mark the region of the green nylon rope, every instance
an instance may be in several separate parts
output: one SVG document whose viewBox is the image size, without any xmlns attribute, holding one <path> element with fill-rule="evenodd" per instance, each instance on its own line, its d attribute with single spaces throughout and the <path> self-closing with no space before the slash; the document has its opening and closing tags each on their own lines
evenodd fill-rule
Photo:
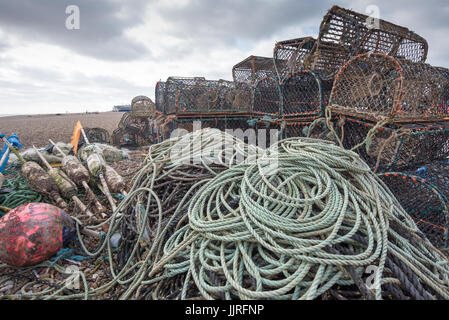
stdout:
<svg viewBox="0 0 449 320">
<path fill-rule="evenodd" d="M 190 286 L 194 286 L 204 298 L 213 299 L 314 299 L 335 285 L 354 285 L 350 270 L 362 275 L 368 265 L 376 265 L 375 282 L 371 292 L 376 299 L 382 299 L 382 285 L 389 283 L 398 283 L 398 279 L 388 276 L 385 264 L 387 254 L 393 254 L 413 271 L 419 279 L 443 298 L 449 298 L 449 263 L 446 257 L 425 240 L 417 235 L 419 230 L 385 185 L 355 153 L 325 142 L 306 138 L 294 138 L 281 141 L 265 152 L 249 146 L 216 130 L 204 129 L 179 138 L 174 138 L 150 147 L 144 166 L 136 175 L 131 190 L 112 216 L 101 225 L 87 227 L 96 230 L 108 223 L 109 227 L 104 240 L 96 251 L 87 253 L 93 256 L 107 255 L 112 277 L 110 281 L 95 289 L 84 287 L 83 292 L 64 296 L 62 289 L 31 293 L 24 289 L 22 293 L 24 298 L 67 299 L 92 298 L 106 292 L 118 284 L 126 287 L 120 298 L 129 300 L 144 286 L 157 284 L 181 274 L 186 275 L 181 297 L 187 300 Z M 182 199 L 166 227 L 162 229 L 162 210 L 160 201 L 153 189 L 156 180 L 179 167 L 190 157 L 181 151 L 191 150 L 206 166 L 213 160 L 217 161 L 222 152 L 210 155 L 209 151 L 226 141 L 235 143 L 226 147 L 232 154 L 228 162 L 221 161 L 228 169 L 216 175 L 213 179 L 202 181 L 191 188 Z M 136 240 L 126 262 L 119 270 L 114 264 L 109 239 L 123 224 L 122 212 L 131 206 L 144 209 L 137 215 Z M 158 207 L 157 233 L 154 240 L 137 259 L 137 253 L 144 238 L 151 204 Z M 249 156 L 251 150 L 263 155 L 258 161 L 237 162 L 238 155 Z M 179 223 L 168 239 L 164 241 L 169 224 L 185 214 L 184 219 L 188 224 Z M 347 247 L 353 253 L 345 254 L 331 249 L 340 245 Z M 353 235 L 362 236 L 366 241 L 366 245 L 354 240 Z M 399 233 L 391 225 L 399 226 L 407 234 Z M 201 139 L 205 143 L 196 148 Z M 409 238 L 416 240 L 412 245 Z M 81 239 L 78 222 L 78 235 Z"/>
</svg>

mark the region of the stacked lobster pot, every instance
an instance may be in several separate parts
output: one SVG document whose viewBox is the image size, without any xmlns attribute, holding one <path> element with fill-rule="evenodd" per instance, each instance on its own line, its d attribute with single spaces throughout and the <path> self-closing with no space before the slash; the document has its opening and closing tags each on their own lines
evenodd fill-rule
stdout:
<svg viewBox="0 0 449 320">
<path fill-rule="evenodd" d="M 316 106 L 316 101 L 321 100 L 320 115 L 324 115 L 324 109 L 329 103 L 330 93 L 336 76 L 341 68 L 350 60 L 357 55 L 365 53 L 382 53 L 416 62 L 425 61 L 427 54 L 427 42 L 423 38 L 407 29 L 382 20 L 374 21 L 365 15 L 334 6 L 328 12 L 324 17 L 320 27 L 318 38 L 307 37 L 281 41 L 276 44 L 274 51 L 274 58 L 278 79 L 281 86 L 283 98 L 281 104 L 283 108 L 283 117 L 286 121 L 286 131 L 286 136 L 301 135 L 309 130 L 303 127 L 318 117 L 307 109 L 303 110 L 297 105 L 310 104 L 311 100 Z M 309 78 L 319 83 L 321 94 L 315 94 L 316 90 L 304 76 L 298 79 L 298 71 L 307 71 L 311 74 Z M 324 129 L 328 128 L 323 123 L 319 123 Z M 323 131 L 319 136 L 327 135 Z"/>
<path fill-rule="evenodd" d="M 282 128 L 282 136 L 285 138 L 299 136 L 306 136 L 308 133 L 308 128 L 315 120 L 323 115 L 323 111 L 328 101 L 332 86 L 332 81 L 322 78 L 320 74 L 304 67 L 306 59 L 311 53 L 316 44 L 316 39 L 308 37 L 280 41 L 276 43 L 273 54 L 277 79 L 280 87 L 280 121 Z M 323 130 L 314 131 L 314 137 L 319 138 L 324 138 Z M 317 128 L 324 129 L 319 123 Z"/>
<path fill-rule="evenodd" d="M 370 27 L 370 20 L 367 16 L 334 6 L 324 18 L 320 28 L 320 34 L 309 56 L 304 57 L 304 66 L 320 75 L 321 79 L 333 79 L 333 85 L 326 111 L 326 120 L 332 123 L 329 135 L 338 143 L 358 153 L 379 176 L 415 221 L 423 233 L 437 246 L 443 249 L 448 248 L 448 202 L 445 177 L 449 176 L 448 166 L 439 164 L 446 163 L 449 152 L 449 73 L 446 68 L 437 68 L 425 63 L 428 50 L 427 40 L 407 29 L 382 20 L 372 21 L 374 25 Z M 429 177 L 421 175 L 426 170 Z"/>
<path fill-rule="evenodd" d="M 171 126 L 170 130 L 177 129 L 183 129 L 189 131 L 206 127 L 218 128 L 222 130 L 231 130 L 240 129 L 247 130 L 251 112 L 252 91 L 250 83 L 233 81 L 219 80 L 207 80 L 202 77 L 169 77 L 165 83 L 156 85 L 156 105 L 163 113 L 166 119 L 171 120 Z"/>
<path fill-rule="evenodd" d="M 362 54 L 355 57 L 344 66 L 336 77 L 330 100 L 330 110 L 340 119 L 337 131 L 341 132 L 343 145 L 350 149 L 360 146 L 357 150 L 368 163 L 377 171 L 394 170 L 408 170 L 431 161 L 445 159 L 449 154 L 449 114 L 448 97 L 449 79 L 443 76 L 440 69 L 421 62 L 417 63 L 401 58 L 396 58 L 380 53 Z"/>
<path fill-rule="evenodd" d="M 255 56 L 251 55 L 242 61 L 238 63 L 233 67 L 232 71 L 232 75 L 234 82 L 244 82 L 253 85 L 262 79 L 275 77 L 275 70 L 273 60 L 271 57 L 267 57 Z"/>
<path fill-rule="evenodd" d="M 131 112 L 124 114 L 111 138 L 114 145 L 121 146 L 141 146 L 156 143 L 160 140 L 160 126 L 158 123 L 159 118 L 161 118 L 161 113 L 157 114 L 155 105 L 151 100 L 151 99 L 145 96 L 138 96 L 133 98 L 131 104 Z"/>
</svg>

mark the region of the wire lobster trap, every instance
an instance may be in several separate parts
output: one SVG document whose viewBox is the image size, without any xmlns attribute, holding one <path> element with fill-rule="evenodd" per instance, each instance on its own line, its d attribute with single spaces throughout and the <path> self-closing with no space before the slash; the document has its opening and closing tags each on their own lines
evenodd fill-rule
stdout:
<svg viewBox="0 0 449 320">
<path fill-rule="evenodd" d="M 165 85 L 165 90 L 164 101 L 166 108 L 166 114 L 177 114 L 178 116 L 209 115 L 215 114 L 219 115 L 240 114 L 249 114 L 251 110 L 251 89 L 248 84 L 240 82 L 237 83 L 223 80 L 206 80 L 203 78 L 189 78 L 169 77 Z"/>
<path fill-rule="evenodd" d="M 312 52 L 304 58 L 304 67 L 320 73 L 324 77 L 328 79 L 332 78 L 338 71 L 350 58 L 363 53 L 383 53 L 392 56 L 409 60 L 413 62 L 425 62 L 427 57 L 428 45 L 425 39 L 408 29 L 380 19 L 374 19 L 366 15 L 349 10 L 341 8 L 337 6 L 333 6 L 324 17 L 321 23 L 319 35 Z"/>
<path fill-rule="evenodd" d="M 443 196 L 437 188 L 432 184 L 418 176 L 412 175 L 406 173 L 392 172 L 379 174 L 378 176 L 389 188 L 401 205 L 414 220 L 417 226 L 436 247 L 442 249 L 447 249 L 449 245 L 448 229 L 449 225 L 449 215 L 447 198 Z"/>
<path fill-rule="evenodd" d="M 154 120 L 144 117 L 134 117 L 129 113 L 125 113 L 122 117 L 117 128 L 113 132 L 111 139 L 112 143 L 117 146 L 122 146 L 126 145 L 131 146 L 142 146 L 151 144 L 156 142 L 157 131 L 153 125 Z"/>
<path fill-rule="evenodd" d="M 102 128 L 94 127 L 96 128 L 84 128 L 85 133 L 89 141 L 89 143 L 109 143 L 110 141 L 110 135 L 108 131 L 106 129 Z M 79 141 L 79 145 L 84 144 L 85 142 L 84 137 L 85 136 L 81 135 Z"/>
<path fill-rule="evenodd" d="M 154 117 L 155 113 L 156 107 L 152 100 L 146 96 L 140 95 L 142 96 L 136 96 L 136 97 L 132 99 L 131 106 L 131 116 L 135 118 L 143 118 Z"/>
<path fill-rule="evenodd" d="M 156 114 L 165 114 L 165 99 L 164 101 L 166 83 L 161 81 L 160 81 L 156 83 L 155 90 L 155 102 Z"/>
<path fill-rule="evenodd" d="M 369 132 L 375 127 L 374 123 L 351 118 L 339 117 L 334 126 L 346 149 L 351 149 L 361 145 L 354 150 L 365 160 L 372 169 L 379 172 L 392 171 L 401 171 L 408 170 L 435 160 L 443 160 L 449 156 L 449 122 L 441 122 L 420 124 L 418 123 L 412 124 L 392 125 L 378 128 L 372 136 L 368 137 Z"/>
<path fill-rule="evenodd" d="M 286 77 L 281 85 L 282 99 L 282 114 L 283 118 L 300 117 L 321 116 L 325 107 L 327 105 L 332 87 L 332 83 L 326 80 L 322 81 L 320 77 L 313 72 L 306 70 L 302 70 L 290 74 Z"/>
<path fill-rule="evenodd" d="M 265 78 L 258 81 L 254 87 L 253 92 L 253 105 L 252 112 L 255 117 L 264 116 L 269 116 L 277 118 L 281 116 L 282 112 L 282 94 L 280 86 L 278 82 L 273 78 Z"/>
<path fill-rule="evenodd" d="M 274 78 L 275 76 L 273 58 L 257 56 L 252 55 L 237 64 L 232 68 L 232 74 L 234 82 L 244 82 L 252 85 L 261 79 L 269 77 Z"/>
<path fill-rule="evenodd" d="M 304 65 L 304 59 L 311 51 L 315 44 L 316 39 L 309 37 L 301 37 L 303 38 L 298 38 L 280 41 L 275 44 L 273 55 L 276 72 L 276 76 L 277 76 L 280 83 L 283 83 L 285 77 L 286 77 L 290 74 L 303 69 Z"/>
<path fill-rule="evenodd" d="M 333 112 L 376 121 L 386 118 L 391 118 L 398 122 L 417 122 L 449 119 L 448 93 L 449 79 L 444 77 L 439 69 L 423 63 L 415 63 L 402 59 L 398 59 L 382 54 L 362 54 L 349 61 L 340 71 L 335 80 L 330 99 L 330 104 Z"/>
</svg>

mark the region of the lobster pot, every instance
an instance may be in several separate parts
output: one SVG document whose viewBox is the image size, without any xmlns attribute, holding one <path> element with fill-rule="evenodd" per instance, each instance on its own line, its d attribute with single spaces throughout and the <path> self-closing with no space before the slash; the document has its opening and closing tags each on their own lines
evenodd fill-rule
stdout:
<svg viewBox="0 0 449 320">
<path fill-rule="evenodd" d="M 110 141 L 110 135 L 108 131 L 106 129 L 102 128 L 84 128 L 84 130 L 89 141 L 89 143 L 109 143 Z M 81 134 L 79 141 L 79 146 L 85 143 L 83 134 L 82 136 Z"/>
<path fill-rule="evenodd" d="M 310 53 L 315 44 L 316 40 L 311 37 L 304 37 L 302 38 L 298 38 L 287 40 L 277 42 L 275 46 L 273 55 L 274 57 L 274 61 L 277 72 L 279 82 L 283 83 L 285 78 L 291 74 L 300 70 L 304 68 L 304 59 L 306 55 Z"/>
<path fill-rule="evenodd" d="M 418 227 L 432 243 L 436 248 L 445 249 L 449 246 L 448 237 L 448 206 L 447 199 L 440 193 L 436 187 L 420 177 L 404 173 L 390 172 L 381 174 L 378 177 L 387 185 L 401 205 L 413 219 Z"/>
<path fill-rule="evenodd" d="M 135 118 L 143 118 L 152 117 L 155 113 L 155 109 L 156 109 L 155 105 L 151 99 L 145 96 L 136 96 L 136 97 L 132 99 L 131 106 L 131 116 Z"/>
<path fill-rule="evenodd" d="M 424 164 L 426 165 L 421 166 L 415 170 L 408 172 L 411 174 L 418 175 L 436 187 L 446 199 L 449 199 L 449 160 L 442 160 L 440 161 L 435 161 Z"/>
<path fill-rule="evenodd" d="M 287 76 L 281 86 L 283 101 L 282 115 L 285 117 L 302 117 L 319 116 L 323 114 L 324 107 L 326 106 L 332 87 L 332 83 L 329 81 L 322 81 L 319 76 L 312 72 L 307 70 L 303 70 L 291 74 Z"/>
<path fill-rule="evenodd" d="M 197 116 L 214 114 L 249 113 L 251 106 L 251 90 L 249 85 L 244 83 L 238 83 L 222 80 L 206 80 L 203 78 L 169 78 L 166 83 L 165 98 L 167 114 L 175 114 L 185 116 Z"/>
<path fill-rule="evenodd" d="M 382 54 L 362 54 L 349 61 L 340 71 L 335 80 L 330 99 L 330 103 L 333 112 L 350 115 L 374 121 L 387 117 L 391 117 L 397 122 L 435 121 L 449 117 L 448 97 L 447 90 L 449 83 L 449 79 L 444 77 L 440 70 L 427 64 L 421 63 L 415 63 L 402 59 L 398 59 Z"/>
<path fill-rule="evenodd" d="M 386 127 L 377 131 L 375 135 L 364 145 L 354 150 L 369 164 L 372 169 L 376 169 L 380 172 L 390 170 L 407 170 L 434 160 L 444 160 L 449 154 L 449 122 L 444 123 L 408 124 Z M 343 137 L 343 144 L 345 148 L 351 149 L 365 140 L 369 131 L 374 127 L 374 123 L 366 122 L 349 118 L 344 121 L 338 121 L 334 126 L 337 130 L 338 134 Z"/>
<path fill-rule="evenodd" d="M 275 74 L 273 59 L 274 58 L 255 56 L 249 56 L 249 57 L 240 62 L 233 67 L 232 72 L 234 82 L 243 82 L 251 85 L 255 83 L 259 80 L 269 77 L 274 78 Z"/>
<path fill-rule="evenodd" d="M 267 116 L 278 117 L 280 116 L 282 96 L 281 89 L 278 82 L 272 78 L 266 78 L 258 81 L 254 88 L 254 99 L 252 111 L 254 116 Z"/>
<path fill-rule="evenodd" d="M 226 112 L 237 113 L 249 114 L 251 110 L 252 89 L 247 83 L 243 82 L 237 82 L 221 81 L 219 84 L 219 109 Z"/>
<path fill-rule="evenodd" d="M 437 67 L 437 69 L 440 73 L 443 78 L 447 81 L 443 87 L 442 89 L 443 91 L 443 100 L 446 101 L 446 106 L 449 107 L 449 69 L 441 67 Z"/>
<path fill-rule="evenodd" d="M 158 81 L 155 88 L 155 103 L 156 113 L 159 114 L 164 114 L 165 110 L 165 102 L 164 98 L 165 94 L 166 83 L 164 82 Z"/>
<path fill-rule="evenodd" d="M 118 128 L 114 130 L 111 137 L 112 143 L 116 146 L 143 146 L 151 144 L 155 142 L 155 138 L 157 135 L 157 131 L 153 124 L 153 120 L 146 118 L 136 118 L 132 117 L 129 113 L 125 113 L 119 123 Z"/>
<path fill-rule="evenodd" d="M 305 58 L 305 67 L 320 72 L 326 77 L 331 77 L 336 74 L 341 67 L 352 57 L 364 53 L 383 53 L 396 57 L 400 57 L 415 62 L 425 62 L 427 55 L 428 45 L 425 39 L 408 29 L 383 20 L 376 20 L 365 15 L 335 6 L 333 6 L 324 17 L 320 26 L 320 32 L 315 46 L 309 56 Z"/>
</svg>

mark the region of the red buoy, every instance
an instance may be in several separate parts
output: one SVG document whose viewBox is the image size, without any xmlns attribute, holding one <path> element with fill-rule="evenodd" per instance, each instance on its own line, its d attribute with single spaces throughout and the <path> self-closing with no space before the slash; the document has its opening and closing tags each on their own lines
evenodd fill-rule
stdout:
<svg viewBox="0 0 449 320">
<path fill-rule="evenodd" d="M 53 205 L 42 203 L 29 203 L 20 206 L 12 210 L 0 219 L 0 261 L 12 266 L 30 266 L 46 260 L 55 254 L 68 241 L 75 235 L 75 225 L 73 219 L 63 210 Z"/>
</svg>

